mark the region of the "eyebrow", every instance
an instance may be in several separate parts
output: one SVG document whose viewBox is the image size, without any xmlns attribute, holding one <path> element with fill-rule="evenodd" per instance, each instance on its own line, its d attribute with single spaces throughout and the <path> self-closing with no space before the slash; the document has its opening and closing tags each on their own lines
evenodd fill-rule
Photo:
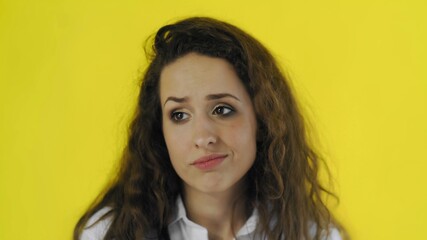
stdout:
<svg viewBox="0 0 427 240">
<path fill-rule="evenodd" d="M 185 102 L 188 101 L 188 97 L 179 98 L 177 97 L 172 96 L 168 97 L 164 103 L 164 105 L 169 101 L 173 101 L 179 103 Z"/>
<path fill-rule="evenodd" d="M 234 98 L 235 99 L 239 101 L 240 101 L 240 99 L 233 95 L 228 93 L 219 93 L 217 94 L 211 94 L 206 96 L 206 99 L 209 100 L 214 100 L 223 98 L 228 97 Z"/>
<path fill-rule="evenodd" d="M 227 97 L 230 97 L 239 101 L 241 100 L 237 97 L 231 94 L 227 93 L 218 93 L 216 94 L 210 94 L 205 97 L 205 99 L 210 100 L 215 100 Z M 179 103 L 185 102 L 189 100 L 189 98 L 187 97 L 180 98 L 178 97 L 171 96 L 167 98 L 164 104 L 164 105 L 169 101 L 173 101 Z"/>
</svg>

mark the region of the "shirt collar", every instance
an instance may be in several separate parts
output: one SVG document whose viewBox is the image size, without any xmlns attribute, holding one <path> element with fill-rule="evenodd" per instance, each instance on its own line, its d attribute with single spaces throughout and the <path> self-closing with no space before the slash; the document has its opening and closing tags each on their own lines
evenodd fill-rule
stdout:
<svg viewBox="0 0 427 240">
<path fill-rule="evenodd" d="M 176 201 L 176 203 L 175 214 L 174 214 L 170 223 L 169 222 L 169 226 L 175 224 L 181 220 L 183 221 L 185 225 L 189 226 L 198 226 L 198 225 L 187 218 L 186 210 L 181 196 L 179 194 Z M 239 231 L 237 232 L 236 237 L 252 234 L 255 230 L 257 226 L 259 218 L 259 214 L 257 209 L 255 207 L 253 211 L 249 218 Z"/>
<path fill-rule="evenodd" d="M 186 214 L 186 210 L 182 199 L 180 195 L 178 195 L 176 202 L 175 209 L 175 213 L 174 213 L 171 221 L 169 224 L 169 225 L 173 224 L 178 221 L 182 219 L 186 219 L 187 218 Z"/>
</svg>

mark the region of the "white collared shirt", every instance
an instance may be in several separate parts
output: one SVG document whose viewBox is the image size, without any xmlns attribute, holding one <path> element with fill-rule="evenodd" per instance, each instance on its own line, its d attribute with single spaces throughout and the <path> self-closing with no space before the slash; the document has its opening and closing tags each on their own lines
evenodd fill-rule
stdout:
<svg viewBox="0 0 427 240">
<path fill-rule="evenodd" d="M 206 228 L 193 222 L 187 218 L 186 210 L 181 197 L 178 197 L 176 203 L 176 213 L 168 227 L 169 234 L 171 240 L 208 240 L 208 232 Z M 256 240 L 267 239 L 256 234 L 256 229 L 259 217 L 258 212 L 255 208 L 253 213 L 239 231 L 238 231 L 234 240 Z M 80 240 L 103 240 L 104 237 L 111 223 L 111 218 L 106 218 L 93 226 L 84 230 L 81 236 Z M 89 226 L 111 209 L 106 207 L 105 207 L 92 216 L 88 222 L 87 226 Z M 330 236 L 322 238 L 325 240 L 342 240 L 337 230 L 334 227 L 330 232 Z M 314 232 L 316 228 L 311 228 L 312 232 Z"/>
<path fill-rule="evenodd" d="M 170 238 L 174 240 L 188 239 L 189 240 L 208 240 L 208 232 L 206 228 L 193 222 L 187 218 L 186 210 L 181 197 L 178 197 L 177 202 L 177 211 L 172 221 L 168 227 Z M 251 216 L 237 233 L 234 240 L 246 240 L 259 239 L 254 237 L 256 227 L 258 222 L 258 212 L 255 208 Z"/>
</svg>

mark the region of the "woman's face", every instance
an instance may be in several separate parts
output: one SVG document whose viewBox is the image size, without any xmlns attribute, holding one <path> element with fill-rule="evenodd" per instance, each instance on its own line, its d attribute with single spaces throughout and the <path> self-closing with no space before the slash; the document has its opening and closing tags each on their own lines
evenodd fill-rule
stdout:
<svg viewBox="0 0 427 240">
<path fill-rule="evenodd" d="M 238 184 L 253 164 L 256 156 L 256 142 L 257 122 L 250 97 L 241 81 L 238 77 L 232 65 L 222 58 L 214 58 L 194 53 L 190 53 L 178 59 L 165 67 L 161 73 L 160 82 L 160 94 L 162 109 L 162 119 L 163 132 L 168 151 L 173 167 L 182 180 L 186 191 L 196 191 L 208 193 L 223 192 L 229 190 L 234 191 Z"/>
</svg>

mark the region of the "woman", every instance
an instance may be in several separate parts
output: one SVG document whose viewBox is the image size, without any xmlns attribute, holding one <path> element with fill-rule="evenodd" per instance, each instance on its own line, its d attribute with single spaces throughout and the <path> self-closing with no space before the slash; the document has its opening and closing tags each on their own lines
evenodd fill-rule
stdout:
<svg viewBox="0 0 427 240">
<path fill-rule="evenodd" d="M 113 182 L 79 221 L 74 231 L 74 239 L 332 239 L 341 239 L 339 232 L 344 233 L 323 202 L 322 194 L 331 194 L 321 186 L 318 180 L 318 166 L 321 160 L 308 143 L 304 122 L 286 79 L 280 71 L 273 57 L 259 42 L 235 26 L 209 18 L 189 18 L 161 28 L 155 36 L 151 62 L 143 77 L 136 114 L 131 126 L 129 139 L 117 177 Z"/>
</svg>

